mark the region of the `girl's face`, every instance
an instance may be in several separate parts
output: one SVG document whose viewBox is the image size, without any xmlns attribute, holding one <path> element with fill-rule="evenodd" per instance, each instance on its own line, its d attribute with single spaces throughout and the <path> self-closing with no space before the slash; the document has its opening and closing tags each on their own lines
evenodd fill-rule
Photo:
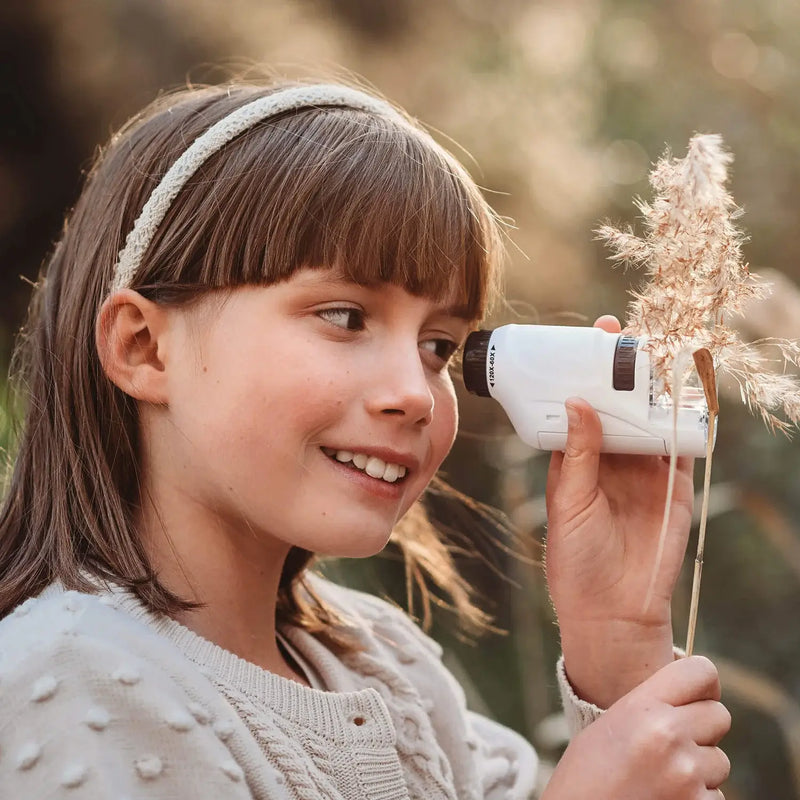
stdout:
<svg viewBox="0 0 800 800">
<path fill-rule="evenodd" d="M 357 286 L 329 269 L 301 269 L 289 280 L 272 286 L 238 288 L 224 301 L 210 297 L 189 308 L 171 311 L 167 407 L 161 412 L 168 423 L 150 431 L 150 467 L 173 494 L 213 525 L 329 555 L 364 556 L 381 550 L 395 524 L 422 492 L 451 448 L 457 425 L 456 398 L 446 364 L 469 330 L 469 322 L 448 304 L 417 297 L 394 285 Z"/>
</svg>

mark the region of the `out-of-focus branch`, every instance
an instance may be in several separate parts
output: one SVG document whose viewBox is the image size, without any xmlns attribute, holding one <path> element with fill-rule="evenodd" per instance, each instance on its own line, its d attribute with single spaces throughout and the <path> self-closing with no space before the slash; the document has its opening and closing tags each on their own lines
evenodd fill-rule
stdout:
<svg viewBox="0 0 800 800">
<path fill-rule="evenodd" d="M 760 492 L 742 488 L 739 498 L 739 506 L 758 522 L 761 535 L 778 551 L 784 562 L 796 575 L 800 580 L 800 531 L 778 507 Z"/>
<path fill-rule="evenodd" d="M 764 539 L 777 551 L 785 565 L 800 579 L 800 530 L 780 508 L 776 506 L 775 502 L 762 493 L 731 482 L 712 485 L 709 500 L 709 519 L 728 512 L 739 510 L 749 515 L 758 525 L 758 533 Z"/>
<path fill-rule="evenodd" d="M 718 668 L 723 689 L 726 695 L 774 719 L 783 734 L 797 795 L 800 796 L 800 704 L 784 689 L 769 677 L 734 662 L 711 655 Z"/>
</svg>

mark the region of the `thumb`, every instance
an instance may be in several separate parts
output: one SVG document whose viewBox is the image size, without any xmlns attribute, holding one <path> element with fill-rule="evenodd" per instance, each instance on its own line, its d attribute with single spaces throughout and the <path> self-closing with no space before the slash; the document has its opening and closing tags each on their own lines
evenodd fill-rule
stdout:
<svg viewBox="0 0 800 800">
<path fill-rule="evenodd" d="M 562 506 L 583 505 L 585 501 L 593 496 L 597 488 L 602 437 L 602 427 L 598 416 L 594 410 L 586 401 L 579 398 L 568 398 L 565 404 L 568 421 L 567 439 L 563 456 L 553 475 L 557 480 L 557 485 L 552 488 L 553 501 Z"/>
</svg>

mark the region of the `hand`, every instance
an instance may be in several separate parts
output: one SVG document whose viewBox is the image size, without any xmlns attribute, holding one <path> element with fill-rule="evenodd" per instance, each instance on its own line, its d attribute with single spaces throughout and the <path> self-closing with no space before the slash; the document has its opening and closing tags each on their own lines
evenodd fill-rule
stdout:
<svg viewBox="0 0 800 800">
<path fill-rule="evenodd" d="M 716 746 L 730 728 L 730 714 L 720 702 L 719 679 L 714 665 L 705 658 L 697 656 L 676 661 L 662 669 L 616 703 L 601 717 L 575 737 L 565 752 L 543 794 L 542 800 L 702 800 L 720 800 L 722 795 L 718 788 L 728 776 L 731 766 L 724 753 Z"/>
<path fill-rule="evenodd" d="M 602 432 L 599 417 L 584 400 L 567 400 L 569 423 L 565 452 L 552 454 L 547 484 L 548 529 L 546 555 L 548 585 L 558 618 L 567 673 L 578 695 L 605 708 L 673 659 L 670 600 L 683 560 L 690 530 L 693 496 L 692 459 L 679 458 L 668 530 L 650 604 L 644 606 L 656 559 L 666 495 L 670 459 L 658 456 L 599 454 Z M 609 331 L 619 331 L 618 320 L 606 316 L 595 324 Z"/>
</svg>

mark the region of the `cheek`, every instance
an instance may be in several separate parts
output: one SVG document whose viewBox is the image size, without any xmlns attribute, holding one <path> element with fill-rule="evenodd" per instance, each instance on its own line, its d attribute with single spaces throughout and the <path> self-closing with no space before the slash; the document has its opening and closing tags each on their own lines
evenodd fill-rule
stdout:
<svg viewBox="0 0 800 800">
<path fill-rule="evenodd" d="M 437 394 L 435 400 L 433 425 L 435 429 L 434 437 L 436 441 L 437 454 L 443 460 L 452 446 L 457 432 L 458 422 L 458 411 L 456 393 L 449 379 L 443 385 Z"/>
</svg>

